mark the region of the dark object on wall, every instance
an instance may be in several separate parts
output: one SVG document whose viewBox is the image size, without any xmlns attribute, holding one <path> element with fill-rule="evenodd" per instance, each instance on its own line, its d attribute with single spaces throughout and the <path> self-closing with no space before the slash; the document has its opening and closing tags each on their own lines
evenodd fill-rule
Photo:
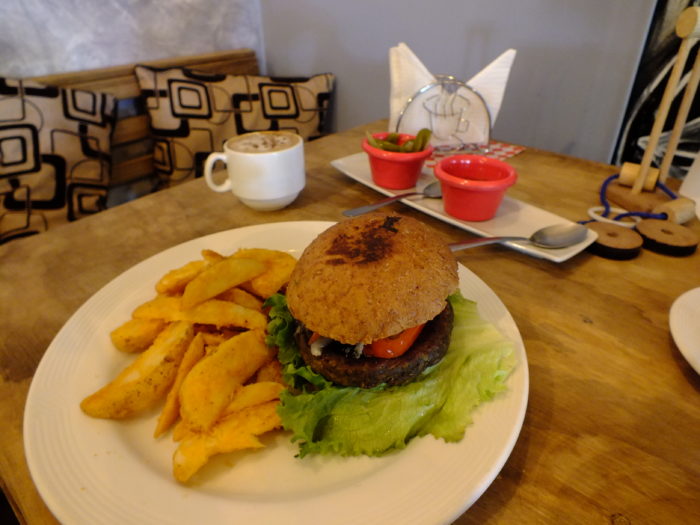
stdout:
<svg viewBox="0 0 700 525">
<path fill-rule="evenodd" d="M 632 90 L 625 117 L 612 163 L 618 166 L 625 162 L 640 163 L 654 122 L 655 115 L 660 103 L 681 42 L 675 32 L 675 22 L 682 11 L 688 7 L 695 6 L 700 2 L 687 0 L 679 2 L 668 0 L 659 0 L 652 22 L 635 81 Z M 700 148 L 700 102 L 696 97 L 690 109 L 679 145 L 669 172 L 669 177 L 680 178 L 684 176 Z M 668 117 L 653 158 L 653 166 L 658 167 L 665 153 L 670 133 L 673 126 L 688 78 L 700 46 L 697 42 L 691 48 L 677 94 L 670 108 Z"/>
</svg>

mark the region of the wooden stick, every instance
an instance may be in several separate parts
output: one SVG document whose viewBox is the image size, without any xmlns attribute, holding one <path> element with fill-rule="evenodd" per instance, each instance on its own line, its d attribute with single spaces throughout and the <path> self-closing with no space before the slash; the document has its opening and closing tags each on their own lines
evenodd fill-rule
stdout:
<svg viewBox="0 0 700 525">
<path fill-rule="evenodd" d="M 658 144 L 659 138 L 665 124 L 671 104 L 673 100 L 675 91 L 685 65 L 689 52 L 692 39 L 684 38 L 681 43 L 675 64 L 669 77 L 652 129 L 647 146 L 646 146 L 638 174 L 631 191 L 634 195 L 640 193 L 644 184 L 650 167 L 654 152 Z"/>
<path fill-rule="evenodd" d="M 662 163 L 660 167 L 660 180 L 662 183 L 666 181 L 678 145 L 680 141 L 685 124 L 687 120 L 688 114 L 695 96 L 700 78 L 700 53 L 698 51 L 690 77 L 686 86 L 684 94 L 675 122 Z M 697 42 L 697 39 L 693 39 L 693 43 Z"/>
</svg>

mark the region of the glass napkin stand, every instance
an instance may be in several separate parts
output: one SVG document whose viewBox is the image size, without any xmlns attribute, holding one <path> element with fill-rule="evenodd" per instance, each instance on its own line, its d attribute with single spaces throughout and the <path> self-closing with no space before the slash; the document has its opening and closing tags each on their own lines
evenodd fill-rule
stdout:
<svg viewBox="0 0 700 525">
<path fill-rule="evenodd" d="M 491 133 L 491 119 L 489 110 L 482 96 L 467 84 L 450 75 L 436 75 L 436 81 L 423 87 L 408 100 L 398 117 L 395 132 L 415 134 L 422 128 L 428 128 L 432 131 L 431 143 L 437 151 L 445 152 L 486 153 L 488 149 Z"/>
</svg>

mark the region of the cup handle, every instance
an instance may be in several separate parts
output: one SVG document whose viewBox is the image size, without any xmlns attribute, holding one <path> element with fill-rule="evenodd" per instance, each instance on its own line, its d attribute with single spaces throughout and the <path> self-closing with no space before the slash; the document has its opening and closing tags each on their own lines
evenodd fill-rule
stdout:
<svg viewBox="0 0 700 525">
<path fill-rule="evenodd" d="M 223 182 L 219 184 L 214 181 L 212 177 L 212 172 L 214 164 L 218 161 L 220 161 L 226 164 L 226 157 L 225 153 L 216 152 L 210 154 L 205 161 L 204 170 L 204 177 L 206 182 L 210 189 L 217 192 L 226 192 L 231 190 L 231 181 L 228 174 Z"/>
</svg>

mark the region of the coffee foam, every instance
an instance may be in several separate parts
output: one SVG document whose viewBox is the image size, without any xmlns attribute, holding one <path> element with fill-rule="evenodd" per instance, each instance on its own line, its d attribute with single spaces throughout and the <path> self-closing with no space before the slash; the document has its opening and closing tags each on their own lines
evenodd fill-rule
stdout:
<svg viewBox="0 0 700 525">
<path fill-rule="evenodd" d="M 246 153 L 266 153 L 284 150 L 293 147 L 300 141 L 297 135 L 287 132 L 255 132 L 242 135 L 238 137 L 231 139 L 227 142 L 227 147 L 234 151 Z"/>
</svg>

